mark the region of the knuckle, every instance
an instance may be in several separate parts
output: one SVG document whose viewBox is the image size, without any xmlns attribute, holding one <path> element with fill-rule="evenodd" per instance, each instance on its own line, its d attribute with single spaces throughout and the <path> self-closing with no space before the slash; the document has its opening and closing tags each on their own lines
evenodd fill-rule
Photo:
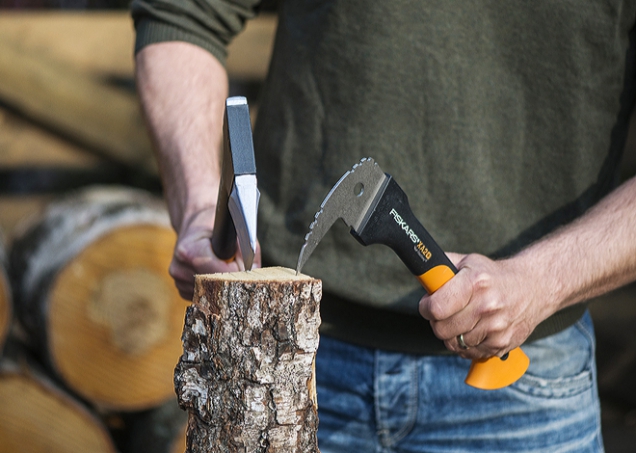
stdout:
<svg viewBox="0 0 636 453">
<path fill-rule="evenodd" d="M 508 322 L 504 319 L 500 317 L 496 317 L 498 318 L 494 318 L 491 322 L 490 328 L 491 332 L 495 332 L 501 335 L 508 327 Z"/>
<path fill-rule="evenodd" d="M 488 347 L 492 350 L 493 354 L 494 355 L 498 353 L 508 347 L 508 343 L 505 338 L 501 337 L 499 337 L 489 342 Z"/>
<path fill-rule="evenodd" d="M 482 348 L 478 348 L 480 349 L 474 349 L 471 353 L 471 357 L 469 358 L 478 359 L 485 359 L 492 356 L 493 355 L 489 350 L 485 350 Z"/>
<path fill-rule="evenodd" d="M 444 326 L 437 322 L 431 322 L 431 327 L 433 331 L 433 332 L 437 338 L 446 342 L 450 340 L 450 338 L 445 335 L 445 331 Z"/>
<path fill-rule="evenodd" d="M 178 262 L 177 264 L 174 259 L 172 261 L 169 266 L 168 271 L 169 275 L 174 279 L 178 279 L 180 275 Z"/>
<path fill-rule="evenodd" d="M 483 256 L 477 253 L 470 253 L 465 256 L 464 262 L 465 262 L 467 266 L 472 267 L 479 264 L 483 261 Z"/>
<path fill-rule="evenodd" d="M 461 354 L 465 352 L 464 351 L 459 349 L 452 341 L 448 340 L 446 340 L 445 342 L 444 340 L 445 347 L 450 351 Z"/>
<path fill-rule="evenodd" d="M 491 274 L 483 271 L 480 271 L 475 274 L 473 278 L 473 287 L 476 292 L 483 292 L 489 290 L 492 286 L 492 278 Z"/>
<path fill-rule="evenodd" d="M 437 298 L 431 297 L 429 301 L 428 310 L 432 320 L 442 320 L 447 317 L 446 308 L 446 304 L 441 303 Z"/>
<path fill-rule="evenodd" d="M 189 247 L 182 243 L 180 243 L 175 247 L 174 254 L 174 258 L 173 263 L 175 259 L 180 262 L 187 262 L 192 259 L 192 253 Z"/>
<path fill-rule="evenodd" d="M 495 295 L 490 295 L 490 297 L 483 298 L 479 307 L 478 312 L 481 317 L 489 317 L 499 312 L 503 309 L 504 305 L 504 301 L 500 298 Z"/>
</svg>

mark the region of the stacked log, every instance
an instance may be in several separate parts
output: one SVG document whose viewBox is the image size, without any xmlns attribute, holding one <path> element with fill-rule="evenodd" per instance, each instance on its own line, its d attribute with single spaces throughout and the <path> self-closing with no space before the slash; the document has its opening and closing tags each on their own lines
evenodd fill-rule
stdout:
<svg viewBox="0 0 636 453">
<path fill-rule="evenodd" d="M 161 406 L 150 410 L 124 416 L 124 429 L 123 438 L 119 443 L 121 453 L 184 453 L 186 446 L 186 437 L 187 415 L 178 405 L 176 397 Z"/>
<path fill-rule="evenodd" d="M 0 362 L 0 438 L 0 453 L 12 453 L 20 451 L 32 453 L 116 453 L 116 449 L 106 428 L 100 420 L 82 404 L 62 390 L 30 363 L 23 360 L 19 363 L 12 358 L 5 356 Z"/>
<path fill-rule="evenodd" d="M 183 335 L 184 353 L 175 371 L 175 385 L 180 405 L 188 411 L 187 453 L 278 452 L 318 453 L 316 434 L 318 422 L 314 370 L 315 354 L 318 346 L 319 304 L 322 293 L 321 282 L 285 268 L 267 268 L 248 272 L 196 276 L 194 304 L 188 308 Z"/>
<path fill-rule="evenodd" d="M 10 271 L 14 285 L 15 311 L 21 325 L 27 333 L 32 348 L 38 353 L 49 370 L 70 389 L 92 405 L 109 411 L 139 411 L 155 407 L 174 397 L 172 374 L 181 350 L 179 339 L 186 305 L 179 296 L 168 271 L 175 240 L 163 202 L 146 192 L 129 188 L 107 187 L 91 187 L 68 195 L 50 204 L 40 217 L 14 239 L 10 255 Z"/>
<path fill-rule="evenodd" d="M 11 291 L 6 271 L 6 258 L 4 242 L 0 234 L 0 351 L 2 351 L 4 343 L 10 329 L 12 316 L 12 302 Z"/>
</svg>

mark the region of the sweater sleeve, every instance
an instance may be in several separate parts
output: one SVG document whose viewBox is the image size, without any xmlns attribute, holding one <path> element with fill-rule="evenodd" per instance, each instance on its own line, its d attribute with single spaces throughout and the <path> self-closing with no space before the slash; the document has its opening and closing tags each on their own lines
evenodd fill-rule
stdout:
<svg viewBox="0 0 636 453">
<path fill-rule="evenodd" d="M 170 41 L 184 41 L 202 47 L 214 55 L 221 63 L 225 64 L 227 53 L 227 46 L 231 41 L 244 27 L 246 20 L 255 16 L 257 7 L 261 0 L 133 0 L 131 4 L 131 12 L 136 32 L 135 49 L 135 54 L 148 44 Z"/>
</svg>

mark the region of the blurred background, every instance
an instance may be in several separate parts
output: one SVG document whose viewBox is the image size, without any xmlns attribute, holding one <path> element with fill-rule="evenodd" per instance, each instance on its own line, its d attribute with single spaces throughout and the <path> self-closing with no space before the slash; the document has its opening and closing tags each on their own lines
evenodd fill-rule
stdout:
<svg viewBox="0 0 636 453">
<path fill-rule="evenodd" d="M 0 452 L 180 452 L 184 451 L 186 416 L 177 406 L 171 377 L 181 352 L 180 337 L 186 303 L 180 299 L 167 272 L 175 239 L 161 197 L 161 186 L 136 97 L 133 75 L 133 30 L 126 0 L 0 0 L 0 269 Z M 598 338 L 597 354 L 606 452 L 636 452 L 636 286 L 632 285 L 592 302 Z M 232 95 L 247 96 L 254 118 L 257 114 L 259 93 L 267 69 L 276 23 L 276 0 L 264 3 L 261 13 L 230 46 L 228 62 Z M 636 173 L 636 137 L 630 132 L 623 165 L 623 179 Z"/>
</svg>

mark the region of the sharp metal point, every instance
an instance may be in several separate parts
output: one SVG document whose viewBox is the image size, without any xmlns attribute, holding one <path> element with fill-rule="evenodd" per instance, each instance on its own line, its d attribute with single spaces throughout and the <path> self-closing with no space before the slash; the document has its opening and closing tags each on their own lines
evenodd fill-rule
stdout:
<svg viewBox="0 0 636 453">
<path fill-rule="evenodd" d="M 351 228 L 356 230 L 383 183 L 388 178 L 372 158 L 364 158 L 351 169 L 347 171 L 331 189 L 323 201 L 310 226 L 303 245 L 300 251 L 296 270 L 298 274 L 309 258 L 320 241 L 339 217 Z"/>
</svg>

